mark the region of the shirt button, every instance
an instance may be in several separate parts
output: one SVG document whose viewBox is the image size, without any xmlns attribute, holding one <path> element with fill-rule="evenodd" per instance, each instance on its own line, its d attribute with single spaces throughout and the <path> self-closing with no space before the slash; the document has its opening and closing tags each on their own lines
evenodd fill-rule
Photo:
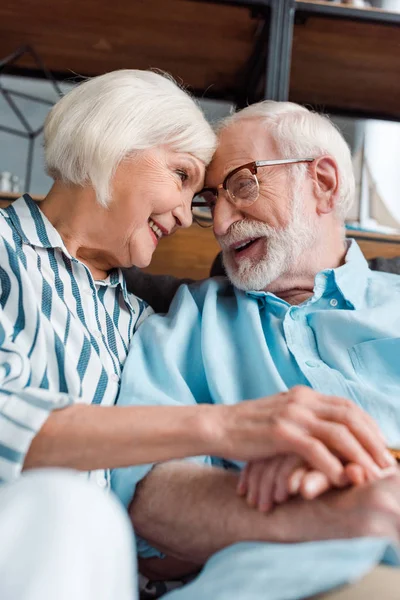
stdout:
<svg viewBox="0 0 400 600">
<path fill-rule="evenodd" d="M 316 368 L 319 367 L 319 363 L 315 361 L 311 360 L 307 360 L 305 363 L 308 367 L 312 368 Z"/>
<path fill-rule="evenodd" d="M 85 294 L 89 296 L 92 296 L 93 295 L 93 291 L 89 288 L 86 288 L 84 291 Z"/>
<path fill-rule="evenodd" d="M 330 304 L 332 307 L 336 307 L 338 304 L 338 300 L 336 299 L 332 299 L 330 300 Z"/>
<path fill-rule="evenodd" d="M 298 320 L 300 318 L 300 314 L 298 309 L 291 309 L 290 314 L 292 320 Z"/>
<path fill-rule="evenodd" d="M 98 330 L 93 330 L 92 333 L 95 338 L 100 339 L 102 337 L 102 333 Z"/>
<path fill-rule="evenodd" d="M 120 378 L 119 377 L 117 374 L 113 373 L 110 375 L 110 379 L 114 382 L 117 382 L 118 383 Z"/>
</svg>

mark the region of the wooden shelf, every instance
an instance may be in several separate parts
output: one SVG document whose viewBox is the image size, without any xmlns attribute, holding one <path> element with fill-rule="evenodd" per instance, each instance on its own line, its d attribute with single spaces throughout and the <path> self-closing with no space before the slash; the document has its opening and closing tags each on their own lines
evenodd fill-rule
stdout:
<svg viewBox="0 0 400 600">
<path fill-rule="evenodd" d="M 297 3 L 296 21 L 294 29 L 290 86 L 290 99 L 296 102 L 310 104 L 322 110 L 400 120 L 400 14 L 386 12 L 381 10 L 361 9 L 323 2 L 302 1 Z"/>
<path fill-rule="evenodd" d="M 348 230 L 347 233 L 347 237 L 356 239 L 362 250 L 366 258 L 369 259 L 378 257 L 391 258 L 400 256 L 400 235 L 384 234 L 366 231 Z"/>
<path fill-rule="evenodd" d="M 122 0 L 116 3 L 105 0 L 60 0 L 56 3 L 52 0 L 4 0 L 0 6 L 1 35 L 0 40 L 0 56 L 6 56 L 21 46 L 28 44 L 35 48 L 46 66 L 57 75 L 73 81 L 80 75 L 96 75 L 118 69 L 161 69 L 170 73 L 190 89 L 202 93 L 209 87 L 209 95 L 217 95 L 223 90 L 234 90 L 237 85 L 237 75 L 244 66 L 252 51 L 258 20 L 252 18 L 249 8 L 178 0 Z M 27 70 L 36 68 L 29 56 L 25 57 L 14 66 Z"/>
<path fill-rule="evenodd" d="M 400 12 L 394 12 L 379 8 L 371 7 L 357 7 L 343 3 L 334 3 L 323 0 L 296 0 L 296 10 L 311 14 L 324 15 L 328 15 L 332 17 L 341 18 L 379 23 L 388 23 L 392 24 L 396 22 L 400 23 Z"/>
</svg>

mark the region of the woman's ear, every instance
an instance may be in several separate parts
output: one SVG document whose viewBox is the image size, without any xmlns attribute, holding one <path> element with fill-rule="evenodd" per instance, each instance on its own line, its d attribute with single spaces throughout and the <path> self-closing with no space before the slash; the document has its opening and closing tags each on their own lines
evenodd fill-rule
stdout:
<svg viewBox="0 0 400 600">
<path fill-rule="evenodd" d="M 335 210 L 339 195 L 339 173 L 336 161 L 330 156 L 323 156 L 315 159 L 310 165 L 313 179 L 313 185 L 317 207 L 316 205 L 316 209 L 319 214 L 327 214 Z"/>
</svg>

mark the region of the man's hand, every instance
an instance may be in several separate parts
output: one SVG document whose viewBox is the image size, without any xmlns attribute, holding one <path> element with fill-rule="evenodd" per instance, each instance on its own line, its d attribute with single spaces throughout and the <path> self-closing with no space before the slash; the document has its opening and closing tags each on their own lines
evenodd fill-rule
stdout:
<svg viewBox="0 0 400 600">
<path fill-rule="evenodd" d="M 331 484 L 342 486 L 348 481 L 343 464 L 352 463 L 360 466 L 373 479 L 380 477 L 381 470 L 395 464 L 394 459 L 385 447 L 385 440 L 377 425 L 369 415 L 355 404 L 347 399 L 323 395 L 307 387 L 298 386 L 285 393 L 257 400 L 242 402 L 234 406 L 218 406 L 222 420 L 219 430 L 212 429 L 211 433 L 216 443 L 214 454 L 229 459 L 246 460 L 263 459 L 280 455 L 294 454 L 301 458 L 312 468 L 325 474 Z"/>
</svg>

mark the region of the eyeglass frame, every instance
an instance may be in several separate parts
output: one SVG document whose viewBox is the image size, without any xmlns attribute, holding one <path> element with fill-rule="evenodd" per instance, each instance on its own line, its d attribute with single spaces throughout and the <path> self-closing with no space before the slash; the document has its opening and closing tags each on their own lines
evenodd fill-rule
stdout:
<svg viewBox="0 0 400 600">
<path fill-rule="evenodd" d="M 308 158 L 290 159 L 283 159 L 269 160 L 253 161 L 237 167 L 228 173 L 224 179 L 224 181 L 215 187 L 205 187 L 195 194 L 194 198 L 206 192 L 212 192 L 217 201 L 218 198 L 218 190 L 223 189 L 226 191 L 230 202 L 235 206 L 239 206 L 240 201 L 237 203 L 230 193 L 227 187 L 228 182 L 231 177 L 241 170 L 248 169 L 252 175 L 257 176 L 258 168 L 266 166 L 276 166 L 290 164 L 303 163 L 305 162 L 310 163 L 317 159 L 314 157 L 306 157 Z M 191 210 L 194 208 L 204 208 L 206 203 L 197 202 L 192 200 L 191 206 Z M 248 203 L 243 203 L 243 206 L 250 206 L 258 200 L 259 194 L 256 199 Z M 202 225 L 193 217 L 196 222 L 201 226 L 206 227 L 210 227 L 212 223 L 208 225 Z M 258 180 L 256 176 L 257 184 L 259 185 Z M 207 207 L 211 210 L 210 206 Z"/>
</svg>

